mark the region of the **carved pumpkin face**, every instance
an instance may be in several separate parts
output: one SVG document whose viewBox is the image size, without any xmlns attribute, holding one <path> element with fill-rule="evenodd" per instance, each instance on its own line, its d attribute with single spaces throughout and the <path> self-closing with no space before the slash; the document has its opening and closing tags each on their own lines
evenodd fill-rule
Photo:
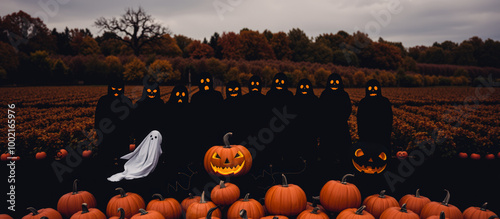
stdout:
<svg viewBox="0 0 500 219">
<path fill-rule="evenodd" d="M 203 73 L 200 77 L 199 83 L 199 87 L 200 91 L 205 91 L 212 90 L 213 88 L 213 80 L 210 74 L 206 73 Z"/>
<path fill-rule="evenodd" d="M 250 153 L 247 148 L 241 145 L 230 145 L 228 139 L 232 133 L 227 133 L 224 137 L 224 146 L 214 146 L 209 149 L 206 153 L 204 159 L 204 166 L 207 172 L 213 174 L 220 176 L 240 176 L 246 174 L 250 169 L 252 165 L 252 157 Z"/>
<path fill-rule="evenodd" d="M 173 89 L 172 91 L 169 99 L 169 103 L 180 104 L 184 104 L 188 103 L 188 96 L 187 89 L 185 86 L 181 85 L 176 85 Z"/>
<path fill-rule="evenodd" d="M 375 79 L 371 79 L 371 80 L 367 82 L 366 87 L 366 96 L 373 97 L 381 96 L 381 87 L 380 83 L 376 80 Z"/>
<path fill-rule="evenodd" d="M 262 88 L 262 84 L 261 79 L 259 76 L 252 76 L 249 81 L 249 87 L 248 85 L 249 91 L 250 92 L 256 92 L 261 93 Z"/>
<path fill-rule="evenodd" d="M 368 174 L 379 174 L 384 171 L 387 165 L 387 161 L 388 159 L 387 155 L 388 153 L 383 146 L 377 144 L 364 142 L 357 142 L 353 147 L 353 155 L 352 162 L 354 167 L 360 172 Z"/>
<path fill-rule="evenodd" d="M 237 98 L 241 96 L 242 95 L 241 91 L 241 87 L 239 83 L 236 81 L 230 81 L 226 86 L 226 98 L 228 99 Z"/>
<path fill-rule="evenodd" d="M 145 85 L 143 89 L 143 98 L 147 99 L 151 99 L 160 98 L 160 89 L 158 85 L 158 84 L 154 83 L 156 84 L 150 85 Z"/>
<path fill-rule="evenodd" d="M 301 79 L 298 84 L 297 87 L 296 95 L 313 95 L 313 91 L 312 84 L 308 79 Z"/>
<path fill-rule="evenodd" d="M 341 76 L 340 75 L 336 73 L 332 73 L 328 78 L 327 83 L 327 89 L 330 89 L 334 91 L 338 90 L 342 90 L 344 88 Z"/>
<path fill-rule="evenodd" d="M 277 73 L 273 79 L 272 83 L 272 87 L 271 89 L 283 90 L 287 90 L 288 88 L 288 81 L 287 76 L 283 73 Z"/>
<path fill-rule="evenodd" d="M 124 93 L 124 84 L 123 82 L 115 81 L 117 82 L 113 82 L 108 85 L 108 95 L 110 95 L 114 97 L 118 97 L 119 95 L 123 95 Z"/>
<path fill-rule="evenodd" d="M 404 159 L 408 157 L 408 155 L 407 151 L 399 151 L 396 153 L 396 157 L 399 159 Z"/>
</svg>

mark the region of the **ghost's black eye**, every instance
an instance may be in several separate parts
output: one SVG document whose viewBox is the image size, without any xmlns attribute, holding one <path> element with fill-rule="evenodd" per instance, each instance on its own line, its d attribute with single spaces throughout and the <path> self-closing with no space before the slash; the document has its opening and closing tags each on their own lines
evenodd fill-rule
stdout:
<svg viewBox="0 0 500 219">
<path fill-rule="evenodd" d="M 155 136 L 155 140 L 157 137 L 158 136 Z"/>
<path fill-rule="evenodd" d="M 152 137 L 152 135 L 149 136 Z"/>
</svg>

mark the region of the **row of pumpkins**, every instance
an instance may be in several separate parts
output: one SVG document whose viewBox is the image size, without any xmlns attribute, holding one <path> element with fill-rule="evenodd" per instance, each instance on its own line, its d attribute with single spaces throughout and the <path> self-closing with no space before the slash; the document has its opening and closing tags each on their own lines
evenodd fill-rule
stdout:
<svg viewBox="0 0 500 219">
<path fill-rule="evenodd" d="M 446 189 L 447 195 L 443 202 L 434 202 L 425 197 L 419 195 L 418 189 L 415 195 L 409 194 L 402 197 L 399 201 L 382 191 L 378 194 L 369 196 L 361 203 L 361 193 L 355 185 L 346 181 L 346 177 L 354 175 L 348 174 L 340 180 L 330 180 L 322 188 L 319 197 L 313 197 L 314 203 L 307 202 L 306 194 L 299 186 L 287 183 L 286 177 L 282 175 L 282 184 L 273 186 L 266 192 L 264 205 L 254 199 L 249 198 L 249 192 L 240 200 L 240 189 L 234 184 L 222 181 L 211 192 L 211 201 L 206 200 L 204 191 L 201 196 L 190 196 L 180 203 L 172 198 L 165 198 L 158 194 L 153 194 L 153 199 L 146 206 L 142 197 L 135 193 L 125 191 L 121 188 L 115 189 L 121 193 L 111 198 L 107 205 L 106 214 L 96 208 L 96 200 L 90 192 L 77 190 L 77 179 L 73 184 L 73 191 L 62 196 L 58 201 L 57 210 L 50 208 L 41 209 L 27 208 L 32 212 L 21 219 L 62 219 L 63 217 L 73 219 L 126 219 L 178 219 L 182 217 L 184 211 L 186 219 L 217 219 L 223 216 L 220 209 L 224 209 L 224 217 L 228 219 L 286 219 L 290 218 L 305 219 L 329 219 L 329 213 L 337 214 L 337 219 L 446 219 L 489 219 L 500 218 L 491 211 L 486 209 L 486 203 L 481 207 L 471 207 L 462 212 L 455 206 L 449 203 L 450 194 Z M 2 214 L 0 219 L 12 219 L 9 215 Z"/>
</svg>

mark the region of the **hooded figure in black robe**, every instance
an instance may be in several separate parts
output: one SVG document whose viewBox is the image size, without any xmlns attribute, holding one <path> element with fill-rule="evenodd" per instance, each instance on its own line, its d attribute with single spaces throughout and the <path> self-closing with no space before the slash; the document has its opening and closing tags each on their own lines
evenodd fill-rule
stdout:
<svg viewBox="0 0 500 219">
<path fill-rule="evenodd" d="M 242 102 L 244 114 L 244 128 L 243 130 L 245 138 L 244 141 L 248 142 L 247 137 L 251 135 L 257 135 L 258 131 L 265 126 L 269 124 L 265 123 L 265 118 L 264 114 L 268 112 L 266 108 L 266 96 L 262 92 L 262 82 L 259 76 L 254 75 L 250 79 L 248 83 L 248 94 L 243 95 Z"/>
<path fill-rule="evenodd" d="M 233 134 L 231 138 L 233 142 L 237 142 L 239 144 L 244 138 L 246 133 L 242 131 L 245 127 L 243 120 L 244 114 L 243 109 L 243 105 L 242 89 L 240 83 L 236 81 L 231 81 L 226 84 L 225 94 L 226 92 L 226 99 L 224 100 L 222 112 L 224 113 L 222 117 L 225 120 L 223 129 L 226 130 L 223 132 L 232 132 Z"/>
<path fill-rule="evenodd" d="M 133 112 L 133 118 L 134 122 L 133 135 L 134 136 L 136 145 L 143 139 L 153 130 L 161 130 L 162 126 L 162 119 L 160 119 L 163 114 L 164 103 L 160 95 L 160 89 L 159 84 L 155 82 L 151 82 L 150 84 L 145 84 L 143 90 L 142 96 L 135 104 L 135 108 Z"/>
</svg>

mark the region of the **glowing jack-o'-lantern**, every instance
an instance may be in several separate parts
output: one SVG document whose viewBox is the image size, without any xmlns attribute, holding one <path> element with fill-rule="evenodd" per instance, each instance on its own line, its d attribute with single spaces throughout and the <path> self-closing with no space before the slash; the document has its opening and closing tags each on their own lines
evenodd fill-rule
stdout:
<svg viewBox="0 0 500 219">
<path fill-rule="evenodd" d="M 336 73 L 332 73 L 328 78 L 327 82 L 327 88 L 331 88 L 330 89 L 335 91 L 336 90 L 343 89 L 343 85 L 341 76 L 340 75 Z"/>
<path fill-rule="evenodd" d="M 204 165 L 205 169 L 208 173 L 213 174 L 220 176 L 240 176 L 246 174 L 251 169 L 252 163 L 252 157 L 250 153 L 247 148 L 241 145 L 230 145 L 228 138 L 233 134 L 230 132 L 223 136 L 224 146 L 214 146 L 209 149 L 206 153 L 204 159 Z"/>
<path fill-rule="evenodd" d="M 241 88 L 240 84 L 236 81 L 230 81 L 226 86 L 226 98 L 236 98 L 241 96 L 242 95 Z"/>
<path fill-rule="evenodd" d="M 387 166 L 387 152 L 384 147 L 378 144 L 363 142 L 357 142 L 353 148 L 354 152 L 352 160 L 353 166 L 360 172 L 368 174 L 379 174 L 385 170 Z"/>
</svg>

